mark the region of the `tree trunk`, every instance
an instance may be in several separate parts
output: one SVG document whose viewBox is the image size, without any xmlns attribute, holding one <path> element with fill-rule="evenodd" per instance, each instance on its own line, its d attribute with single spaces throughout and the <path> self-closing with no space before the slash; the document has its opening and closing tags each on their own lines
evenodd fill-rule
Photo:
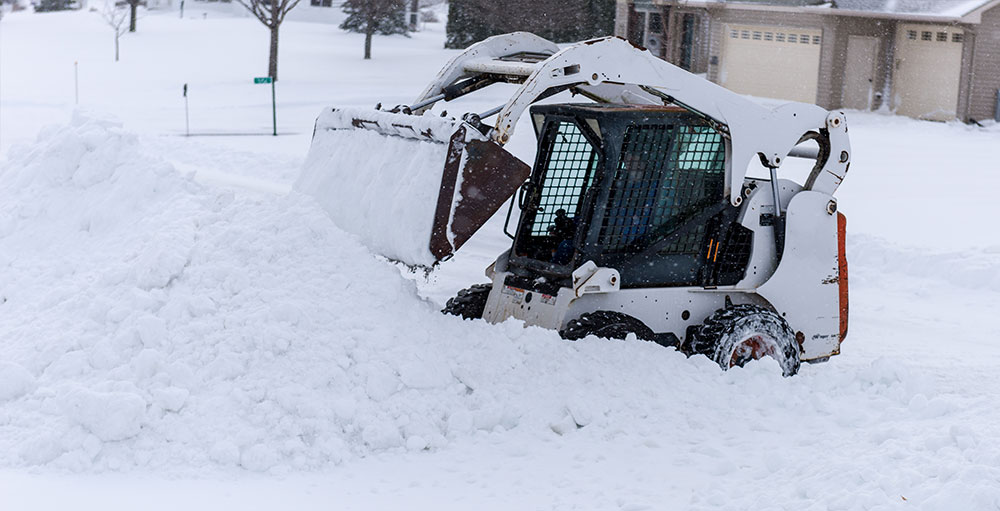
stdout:
<svg viewBox="0 0 1000 511">
<path fill-rule="evenodd" d="M 130 7 L 130 21 L 129 32 L 136 32 L 137 18 L 137 7 L 138 3 L 130 1 L 129 3 Z"/>
<path fill-rule="evenodd" d="M 269 27 L 271 31 L 269 65 L 269 75 L 275 83 L 278 79 L 278 47 L 280 19 L 279 0 L 271 0 L 270 3 L 271 10 L 270 23 Z"/>
<path fill-rule="evenodd" d="M 279 25 L 274 25 L 271 29 L 270 47 L 269 66 L 269 75 L 274 81 L 278 81 L 278 52 L 279 30 Z"/>
<path fill-rule="evenodd" d="M 114 42 L 115 44 L 115 62 L 119 62 L 119 39 L 120 37 L 116 27 L 115 38 Z"/>
<path fill-rule="evenodd" d="M 420 14 L 419 13 L 419 0 L 410 0 L 410 12 L 409 27 L 410 31 L 416 31 L 418 27 Z"/>
<path fill-rule="evenodd" d="M 365 34 L 364 55 L 364 59 L 371 59 L 371 50 L 373 34 L 374 33 L 371 29 L 367 29 Z"/>
</svg>

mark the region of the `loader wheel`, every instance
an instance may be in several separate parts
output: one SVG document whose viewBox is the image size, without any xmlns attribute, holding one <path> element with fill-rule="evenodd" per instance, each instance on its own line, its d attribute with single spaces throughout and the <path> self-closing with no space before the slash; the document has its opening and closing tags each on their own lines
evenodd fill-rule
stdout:
<svg viewBox="0 0 1000 511">
<path fill-rule="evenodd" d="M 465 319 L 479 319 L 483 317 L 484 312 L 488 297 L 492 288 L 492 284 L 476 284 L 469 288 L 459 291 L 455 297 L 449 299 L 442 313 L 460 316 Z"/>
<path fill-rule="evenodd" d="M 691 354 L 704 354 L 716 362 L 724 369 L 736 366 L 744 366 L 747 362 L 769 356 L 777 360 L 782 368 L 784 376 L 793 376 L 800 368 L 800 348 L 794 333 L 784 318 L 773 311 L 759 306 L 748 304 L 741 304 L 717 310 L 691 335 L 685 351 Z"/>
<path fill-rule="evenodd" d="M 625 339 L 629 333 L 633 333 L 640 339 L 650 341 L 656 340 L 654 332 L 641 321 L 636 318 L 622 313 L 610 311 L 597 311 L 589 313 L 585 313 L 578 318 L 570 321 L 560 333 L 561 337 L 568 340 L 579 340 L 591 334 L 601 338 L 614 339 Z"/>
</svg>

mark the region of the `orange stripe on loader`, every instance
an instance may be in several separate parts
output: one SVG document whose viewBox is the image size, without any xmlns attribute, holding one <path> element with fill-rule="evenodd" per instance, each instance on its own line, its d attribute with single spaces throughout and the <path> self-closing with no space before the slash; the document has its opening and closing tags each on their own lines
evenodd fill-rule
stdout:
<svg viewBox="0 0 1000 511">
<path fill-rule="evenodd" d="M 846 338 L 848 328 L 849 305 L 848 268 L 848 264 L 846 256 L 846 231 L 847 221 L 846 216 L 838 212 L 838 274 L 839 296 L 840 330 L 840 343 Z"/>
</svg>

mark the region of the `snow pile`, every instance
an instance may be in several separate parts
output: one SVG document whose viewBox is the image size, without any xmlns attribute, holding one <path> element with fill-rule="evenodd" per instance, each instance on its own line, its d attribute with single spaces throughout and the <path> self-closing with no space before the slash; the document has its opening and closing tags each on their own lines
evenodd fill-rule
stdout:
<svg viewBox="0 0 1000 511">
<path fill-rule="evenodd" d="M 443 443 L 450 417 L 473 404 L 442 355 L 419 353 L 439 340 L 421 325 L 448 322 L 417 297 L 413 286 L 336 228 L 311 200 L 295 196 L 281 202 L 246 199 L 203 188 L 158 159 L 143 153 L 136 138 L 110 123 L 77 116 L 71 126 L 42 133 L 36 146 L 14 150 L 0 177 L 0 264 L 2 364 L 0 395 L 7 403 L 0 418 L 0 462 L 7 464 L 47 464 L 79 470 L 148 465 L 238 464 L 251 469 L 318 467 L 354 455 L 406 444 L 414 449 Z M 420 389 L 426 396 L 417 401 L 400 395 L 402 389 Z M 400 330 L 410 342 L 400 345 Z"/>
<path fill-rule="evenodd" d="M 563 355 L 542 354 L 526 368 L 522 353 L 569 350 L 552 332 L 466 323 L 439 314 L 436 307 L 418 298 L 413 285 L 332 224 L 312 199 L 297 195 L 282 200 L 242 198 L 202 187 L 143 150 L 135 136 L 112 124 L 78 116 L 70 126 L 46 131 L 35 146 L 14 150 L 0 177 L 3 226 L 0 238 L 0 326 L 3 410 L 0 419 L 0 465 L 47 465 L 82 471 L 142 467 L 240 466 L 252 470 L 311 469 L 381 450 L 434 448 L 477 432 L 501 432 L 529 421 L 543 430 L 569 416 L 563 394 L 550 399 L 527 399 Z"/>
<path fill-rule="evenodd" d="M 599 461 L 601 451 L 587 451 L 589 445 L 618 445 L 640 456 L 671 459 L 672 479 L 683 478 L 692 467 L 704 476 L 734 478 L 741 484 L 694 483 L 689 509 L 709 509 L 725 501 L 741 508 L 757 508 L 768 502 L 806 502 L 819 487 L 832 508 L 876 508 L 894 493 L 926 504 L 945 497 L 979 508 L 1000 502 L 1000 448 L 990 441 L 998 433 L 995 425 L 963 426 L 965 419 L 993 408 L 991 396 L 947 393 L 901 364 L 882 359 L 855 365 L 840 362 L 804 367 L 795 378 L 783 378 L 772 359 L 723 373 L 706 357 L 691 358 L 643 341 L 560 341 L 555 333 L 508 322 L 498 326 L 443 316 L 391 265 L 378 261 L 351 236 L 333 226 L 322 209 L 307 196 L 243 197 L 202 187 L 146 151 L 135 137 L 112 124 L 78 116 L 70 126 L 45 131 L 34 146 L 12 151 L 0 178 L 0 466 L 41 466 L 85 472 L 142 468 L 190 473 L 234 469 L 277 473 L 321 469 L 378 453 L 448 449 L 451 444 L 495 445 L 513 460 L 537 449 L 570 446 Z M 775 482 L 746 492 L 753 479 Z M 854 448 L 842 454 L 835 446 L 849 441 Z"/>
<path fill-rule="evenodd" d="M 429 245 L 451 137 L 456 128 L 456 122 L 436 117 L 395 114 L 367 109 L 328 109 L 319 116 L 310 150 L 295 189 L 314 196 L 341 228 L 356 235 L 376 253 L 412 265 L 431 266 L 436 260 Z"/>
</svg>

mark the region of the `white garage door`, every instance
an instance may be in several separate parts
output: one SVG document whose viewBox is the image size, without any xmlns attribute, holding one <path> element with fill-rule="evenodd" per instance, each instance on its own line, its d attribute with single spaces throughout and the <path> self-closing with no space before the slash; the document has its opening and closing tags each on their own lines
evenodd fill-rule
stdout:
<svg viewBox="0 0 1000 511">
<path fill-rule="evenodd" d="M 816 102 L 822 31 L 818 29 L 809 29 L 769 26 L 728 25 L 725 29 L 720 78 L 720 84 L 737 93 L 811 103 Z"/>
<path fill-rule="evenodd" d="M 923 119 L 947 121 L 956 118 L 964 33 L 962 29 L 945 26 L 917 25 L 900 25 L 897 29 L 893 103 L 896 113 Z"/>
</svg>

